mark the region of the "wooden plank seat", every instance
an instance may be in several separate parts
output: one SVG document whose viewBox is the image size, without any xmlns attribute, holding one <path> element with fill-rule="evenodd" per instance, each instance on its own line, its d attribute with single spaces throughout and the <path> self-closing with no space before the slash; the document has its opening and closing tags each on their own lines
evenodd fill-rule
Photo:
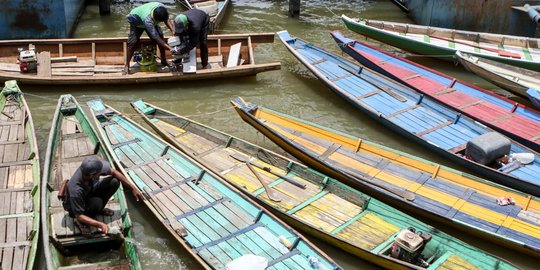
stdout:
<svg viewBox="0 0 540 270">
<path fill-rule="evenodd" d="M 92 237 L 83 236 L 79 228 L 75 223 L 74 218 L 70 217 L 67 211 L 64 210 L 59 200 L 54 199 L 51 201 L 56 201 L 50 208 L 52 229 L 53 231 L 53 236 L 56 243 L 66 247 L 69 246 L 74 246 L 103 241 L 109 241 L 116 240 L 116 237 L 106 236 L 102 236 L 100 232 L 95 227 L 91 227 Z M 110 200 L 105 207 L 113 210 L 114 214 L 111 216 L 97 215 L 96 220 L 106 223 L 109 227 L 118 227 L 123 231 L 122 218 L 122 214 L 120 211 L 120 204 L 114 200 Z"/>
</svg>

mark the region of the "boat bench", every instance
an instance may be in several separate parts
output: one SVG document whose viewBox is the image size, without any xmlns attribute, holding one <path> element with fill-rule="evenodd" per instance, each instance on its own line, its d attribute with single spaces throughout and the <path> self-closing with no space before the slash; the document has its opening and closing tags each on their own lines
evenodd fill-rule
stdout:
<svg viewBox="0 0 540 270">
<path fill-rule="evenodd" d="M 97 242 L 115 240 L 115 237 L 106 236 L 102 236 L 100 232 L 95 227 L 90 227 L 92 231 L 92 236 L 83 236 L 79 228 L 75 223 L 74 218 L 70 217 L 68 212 L 63 209 L 62 202 L 56 198 L 59 191 L 55 191 L 51 193 L 52 198 L 50 208 L 50 221 L 52 233 L 55 242 L 65 247 L 81 245 Z M 111 216 L 97 215 L 96 220 L 106 223 L 110 228 L 114 226 L 119 227 L 122 232 L 123 230 L 122 217 L 120 204 L 116 200 L 112 199 L 107 203 L 106 208 L 113 210 L 114 214 Z"/>
</svg>

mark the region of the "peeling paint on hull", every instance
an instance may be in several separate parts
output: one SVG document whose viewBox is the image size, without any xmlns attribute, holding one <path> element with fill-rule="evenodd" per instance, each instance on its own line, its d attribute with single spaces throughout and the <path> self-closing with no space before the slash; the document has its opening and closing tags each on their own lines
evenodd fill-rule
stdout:
<svg viewBox="0 0 540 270">
<path fill-rule="evenodd" d="M 85 5 L 85 0 L 7 0 L 2 3 L 3 12 L 0 13 L 0 23 L 3 25 L 0 28 L 0 39 L 14 39 L 37 38 L 62 38 L 69 37 L 76 26 L 77 20 Z"/>
</svg>

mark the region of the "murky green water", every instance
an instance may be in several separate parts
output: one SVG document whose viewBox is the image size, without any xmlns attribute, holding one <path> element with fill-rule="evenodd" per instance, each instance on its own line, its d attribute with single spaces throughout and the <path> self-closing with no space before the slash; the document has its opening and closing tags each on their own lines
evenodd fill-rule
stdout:
<svg viewBox="0 0 540 270">
<path fill-rule="evenodd" d="M 139 98 L 247 140 L 267 147 L 278 152 L 283 152 L 248 125 L 241 121 L 229 104 L 231 98 L 240 96 L 249 101 L 358 136 L 450 166 L 456 166 L 403 138 L 364 115 L 325 87 L 276 40 L 273 44 L 259 46 L 256 50 L 256 61 L 263 62 L 278 60 L 282 62 L 282 69 L 247 78 L 196 82 L 116 86 L 111 87 L 103 86 L 50 87 L 24 86 L 23 90 L 28 93 L 27 98 L 35 121 L 41 152 L 45 152 L 47 136 L 56 100 L 61 93 L 72 93 L 82 105 L 88 100 L 99 97 L 117 109 L 128 114 L 134 113 L 128 103 Z M 410 22 L 401 11 L 389 1 L 379 1 L 343 0 L 339 1 L 303 0 L 300 19 L 288 18 L 288 0 L 233 0 L 233 4 L 225 18 L 221 33 L 256 32 L 273 32 L 285 29 L 292 34 L 336 52 L 340 52 L 329 35 L 329 30 L 338 29 L 349 35 L 361 39 L 358 35 L 347 30 L 338 18 L 342 13 L 352 17 L 358 17 L 405 22 Z M 131 213 L 143 266 L 147 269 L 199 269 L 196 265 L 153 218 L 152 214 L 142 205 L 130 200 Z M 96 0 L 86 8 L 75 33 L 75 37 L 127 36 L 128 26 L 124 18 L 131 8 L 130 4 L 114 4 L 111 16 L 100 17 Z M 451 228 L 438 226 L 451 234 L 500 256 L 521 267 L 533 269 L 536 260 L 468 236 Z M 451 64 L 418 57 L 410 57 L 416 61 L 483 87 L 494 89 L 492 85 Z M 346 269 L 380 269 L 361 260 L 313 239 L 319 245 Z M 179 4 L 170 6 L 170 13 L 175 15 L 184 9 Z M 393 52 L 403 53 L 396 49 L 369 41 Z"/>
</svg>

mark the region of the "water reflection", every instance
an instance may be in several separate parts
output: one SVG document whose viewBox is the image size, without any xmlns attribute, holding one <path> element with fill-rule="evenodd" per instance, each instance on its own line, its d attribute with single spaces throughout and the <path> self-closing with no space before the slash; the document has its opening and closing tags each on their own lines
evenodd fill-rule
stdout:
<svg viewBox="0 0 540 270">
<path fill-rule="evenodd" d="M 283 69 L 241 79 L 140 85 L 102 86 L 23 86 L 34 118 L 41 152 L 45 151 L 47 134 L 58 95 L 71 92 L 81 104 L 93 98 L 102 98 L 106 103 L 134 118 L 129 102 L 139 98 L 164 108 L 283 154 L 283 151 L 240 119 L 228 103 L 232 97 L 241 96 L 247 101 L 252 102 L 367 139 L 453 167 L 460 168 L 390 131 L 361 112 L 326 88 L 276 40 L 273 44 L 264 44 L 256 48 L 256 60 L 262 62 L 281 61 Z M 282 0 L 235 0 L 225 17 L 221 33 L 256 32 L 271 32 L 286 29 L 292 34 L 342 55 L 329 34 L 330 30 L 338 29 L 358 39 L 363 38 L 346 29 L 338 17 L 342 14 L 350 16 L 404 22 L 410 22 L 400 10 L 389 1 L 365 1 L 359 0 L 347 1 L 303 0 L 300 19 L 288 17 L 288 1 Z M 163 226 L 154 219 L 152 213 L 138 203 L 132 201 L 132 195 L 128 194 L 129 209 L 135 225 L 134 230 L 144 269 L 199 269 L 196 264 L 168 233 Z M 97 0 L 93 0 L 86 9 L 75 32 L 75 37 L 127 36 L 128 25 L 124 18 L 134 4 L 113 4 L 110 16 L 99 17 Z M 523 267 L 534 268 L 533 259 L 514 253 L 446 227 L 437 226 L 473 244 L 478 245 Z M 415 56 L 410 59 L 486 88 L 494 90 L 494 86 L 452 64 Z M 346 269 L 379 269 L 338 249 L 328 246 L 314 239 L 327 252 Z M 397 49 L 370 40 L 367 42 L 402 55 L 408 55 Z M 185 9 L 180 4 L 169 5 L 170 14 L 175 15 Z"/>
</svg>

